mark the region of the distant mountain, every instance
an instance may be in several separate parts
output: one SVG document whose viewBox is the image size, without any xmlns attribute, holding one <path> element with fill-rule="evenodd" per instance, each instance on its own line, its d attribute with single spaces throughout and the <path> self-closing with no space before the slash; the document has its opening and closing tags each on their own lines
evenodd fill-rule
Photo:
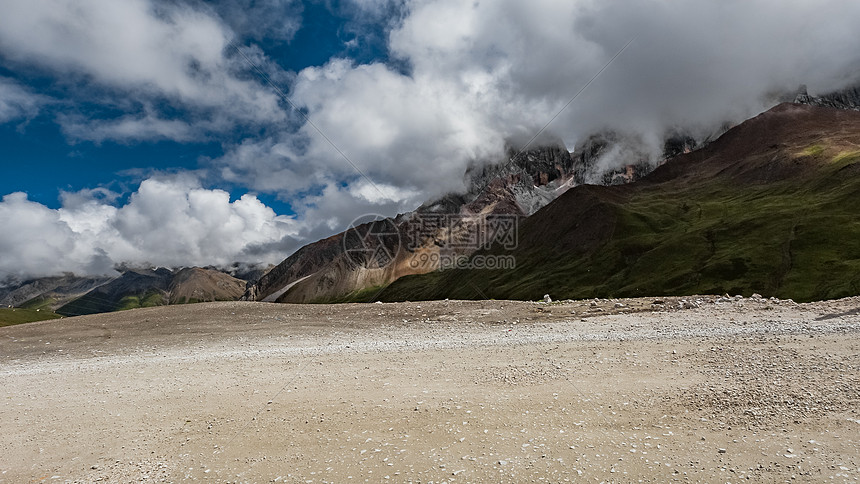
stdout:
<svg viewBox="0 0 860 484">
<path fill-rule="evenodd" d="M 675 157 L 638 182 L 617 186 L 577 186 L 522 222 L 518 247 L 509 251 L 497 246 L 472 257 L 513 256 L 517 266 L 512 270 L 455 269 L 400 278 L 377 295 L 383 301 L 459 298 L 537 299 L 548 293 L 554 298 L 614 297 L 699 294 L 761 294 L 806 301 L 860 295 L 860 215 L 856 206 L 860 195 L 860 112 L 795 104 L 782 104 L 735 127 L 706 147 Z"/>
<path fill-rule="evenodd" d="M 216 270 L 199 268 L 183 268 L 174 273 L 168 288 L 168 304 L 181 304 L 212 301 L 238 300 L 245 293 L 247 282 Z"/>
<path fill-rule="evenodd" d="M 53 311 L 70 301 L 114 279 L 108 276 L 80 277 L 70 274 L 66 275 L 33 279 L 10 285 L 0 289 L 0 306 L 24 307 L 30 309 L 41 309 Z"/>
<path fill-rule="evenodd" d="M 246 282 L 216 270 L 199 268 L 185 268 L 174 271 L 166 268 L 156 269 L 128 269 L 120 276 L 59 307 L 55 312 L 65 316 L 73 316 L 108 312 L 143 307 L 211 301 L 228 300 L 239 300 L 246 288 Z"/>
<path fill-rule="evenodd" d="M 153 270 L 128 270 L 119 277 L 60 307 L 57 312 L 65 316 L 73 316 L 108 312 L 139 307 L 144 307 L 164 305 L 168 304 L 167 289 L 173 274 L 169 269 L 160 268 Z"/>
</svg>

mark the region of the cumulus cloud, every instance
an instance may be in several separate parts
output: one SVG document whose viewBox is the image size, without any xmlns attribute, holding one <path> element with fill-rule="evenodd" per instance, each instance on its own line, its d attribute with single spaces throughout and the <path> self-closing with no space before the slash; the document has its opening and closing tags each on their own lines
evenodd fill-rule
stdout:
<svg viewBox="0 0 860 484">
<path fill-rule="evenodd" d="M 41 107 L 49 101 L 46 97 L 32 92 L 14 81 L 0 76 L 0 123 L 3 123 L 20 119 L 25 119 L 34 117 L 39 111 Z"/>
<path fill-rule="evenodd" d="M 161 266 L 216 265 L 226 266 L 233 262 L 278 262 L 296 247 L 278 245 L 282 240 L 291 240 L 297 229 L 294 219 L 277 214 L 251 194 L 231 201 L 228 192 L 202 188 L 196 179 L 179 176 L 170 178 L 151 178 L 142 182 L 124 205 L 117 207 L 112 204 L 119 195 L 104 188 L 62 194 L 62 208 L 52 209 L 31 200 L 23 192 L 6 195 L 0 203 L 0 224 L 4 229 L 0 234 L 0 275 L 20 277 L 44 276 L 64 272 L 84 274 L 106 274 L 118 263 L 147 263 Z"/>
<path fill-rule="evenodd" d="M 0 205 L 0 223 L 4 228 L 0 235 L 0 274 L 11 276 L 48 275 L 60 270 L 74 270 L 84 272 L 99 271 L 97 258 L 95 253 L 86 254 L 71 228 L 60 220 L 60 213 L 45 206 L 28 200 L 25 193 L 14 193 L 4 196 Z"/>
<path fill-rule="evenodd" d="M 351 184 L 328 183 L 317 194 L 304 197 L 299 208 L 301 214 L 302 238 L 309 242 L 323 238 L 346 229 L 358 220 L 366 221 L 369 216 L 381 218 L 405 211 L 404 207 L 415 208 L 417 193 L 391 185 L 375 183 L 364 180 L 359 180 Z"/>
<path fill-rule="evenodd" d="M 816 91 L 834 89 L 857 80 L 860 36 L 848 18 L 860 13 L 860 5 L 852 1 L 796 2 L 789 8 L 772 0 L 737 2 L 690 1 L 677 4 L 654 0 L 566 1 L 542 0 L 526 3 L 507 0 L 466 4 L 450 0 L 416 2 L 402 26 L 391 34 L 391 50 L 414 65 L 414 77 L 452 81 L 466 100 L 484 95 L 493 101 L 483 105 L 495 129 L 510 134 L 520 127 L 532 133 L 546 122 L 631 38 L 636 41 L 550 128 L 570 143 L 602 127 L 642 132 L 659 130 L 674 124 L 712 124 L 748 115 L 763 108 L 762 95 L 775 89 L 792 89 L 805 82 Z"/>
<path fill-rule="evenodd" d="M 297 132 L 282 133 L 278 139 L 249 140 L 233 149 L 221 160 L 224 176 L 258 190 L 299 190 L 319 181 L 320 177 L 332 177 L 338 180 L 364 180 L 358 173 L 365 174 L 377 184 L 387 184 L 422 193 L 443 192 L 463 188 L 464 161 L 501 155 L 501 134 L 490 129 L 484 114 L 446 85 L 403 77 L 381 64 L 354 66 L 349 60 L 335 60 L 322 67 L 305 69 L 299 75 L 294 86 L 293 99 L 310 110 L 314 126 L 306 124 Z"/>
<path fill-rule="evenodd" d="M 306 69 L 300 73 L 294 87 L 293 98 L 311 111 L 313 123 L 332 140 L 361 171 L 374 179 L 401 186 L 426 188 L 435 185 L 442 191 L 462 187 L 463 161 L 488 157 L 499 154 L 500 133 L 489 127 L 485 112 L 477 108 L 475 99 L 463 96 L 458 86 L 446 80 L 434 80 L 418 76 L 412 78 L 401 75 L 380 64 L 353 66 L 348 60 L 334 60 L 323 67 Z M 298 134 L 312 141 L 302 155 L 343 176 L 353 168 L 343 160 L 331 156 L 332 148 L 311 126 L 305 125 Z"/>
<path fill-rule="evenodd" d="M 108 0 L 57 0 L 46 2 L 32 2 L 24 0 L 3 0 L 2 5 L 4 15 L 0 16 L 0 54 L 10 62 L 25 65 L 36 65 L 53 73 L 75 76 L 69 88 L 81 92 L 99 86 L 98 101 L 118 106 L 134 101 L 150 106 L 166 102 L 175 110 L 185 110 L 184 117 L 201 123 L 195 128 L 228 129 L 240 123 L 275 123 L 287 119 L 276 94 L 247 73 L 245 62 L 231 50 L 230 43 L 236 33 L 210 9 L 196 8 L 189 3 L 146 0 L 130 0 L 119 2 Z M 115 127 L 107 127 L 108 120 L 100 120 L 96 130 L 101 137 L 116 136 L 123 141 L 132 136 L 148 140 L 150 136 L 186 141 L 194 130 L 179 129 L 149 112 L 142 116 L 117 118 Z M 227 122 L 215 123 L 207 122 L 214 115 Z M 243 2 L 232 2 L 228 10 L 238 8 Z M 72 126 L 66 128 L 75 135 L 81 134 Z"/>
<path fill-rule="evenodd" d="M 388 47 L 397 62 L 358 65 L 346 59 L 333 59 L 324 66 L 305 69 L 297 75 L 291 93 L 294 102 L 306 108 L 311 119 L 359 170 L 374 180 L 418 192 L 426 198 L 457 188 L 467 165 L 472 161 L 498 159 L 507 143 L 525 142 L 548 122 L 630 39 L 637 39 L 580 97 L 549 126 L 548 135 L 562 140 L 570 148 L 590 134 L 608 129 L 641 141 L 646 150 L 659 151 L 664 134 L 677 127 L 708 135 L 725 122 L 738 122 L 774 104 L 767 94 L 794 89 L 803 82 L 819 93 L 860 81 L 860 34 L 852 20 L 860 15 L 860 3 L 843 0 L 793 3 L 790 8 L 777 1 L 717 2 L 706 0 L 671 3 L 658 0 L 619 1 L 561 0 L 466 2 L 455 0 L 416 0 L 405 4 L 404 14 L 390 33 Z M 308 123 L 298 131 L 278 134 L 271 139 L 250 141 L 228 153 L 222 161 L 225 175 L 263 191 L 278 183 L 288 193 L 306 179 L 303 164 L 338 179 L 357 180 L 356 171 Z M 261 164 L 248 163 L 242 155 L 272 147 Z M 371 12 L 390 2 L 356 2 Z"/>
</svg>

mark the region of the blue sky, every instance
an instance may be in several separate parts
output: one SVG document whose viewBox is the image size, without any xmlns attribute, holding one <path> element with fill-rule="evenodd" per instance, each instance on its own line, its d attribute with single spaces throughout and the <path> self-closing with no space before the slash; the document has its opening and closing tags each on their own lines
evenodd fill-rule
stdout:
<svg viewBox="0 0 860 484">
<path fill-rule="evenodd" d="M 77 191 L 99 185 L 126 193 L 139 183 L 139 172 L 192 170 L 198 168 L 200 159 L 224 156 L 223 138 L 199 142 L 156 141 L 120 142 L 109 140 L 100 142 L 69 140 L 55 121 L 56 114 L 68 110 L 68 106 L 59 105 L 54 108 L 42 110 L 33 117 L 0 125 L 0 140 L 2 164 L 6 173 L 0 180 L 0 195 L 22 190 L 33 200 L 52 208 L 60 208 L 59 191 Z M 349 16 L 353 9 L 338 2 L 324 2 L 303 1 L 275 11 L 296 20 L 300 25 L 291 38 L 262 38 L 255 42 L 279 68 L 287 72 L 298 72 L 307 67 L 324 65 L 331 57 L 346 57 L 361 63 L 386 62 L 385 26 L 371 22 L 359 24 Z M 62 82 L 40 69 L 27 66 L 1 66 L 0 75 L 59 98 L 63 96 Z M 292 214 L 291 205 L 271 194 L 263 193 L 257 195 L 279 213 Z M 235 196 L 245 193 L 242 187 L 223 182 L 219 187 L 228 190 Z M 72 109 L 92 109 L 95 118 L 104 107 L 96 106 L 78 106 Z M 353 47 L 349 42 L 358 42 L 359 35 L 362 41 Z"/>
<path fill-rule="evenodd" d="M 443 194 L 464 189 L 464 172 L 471 164 L 501 162 L 507 148 L 527 140 L 553 119 L 541 142 L 563 142 L 571 151 L 579 140 L 598 131 L 613 130 L 645 152 L 658 153 L 666 132 L 679 128 L 707 134 L 724 123 L 740 121 L 773 105 L 774 95 L 806 83 L 814 94 L 857 84 L 860 74 L 859 3 L 851 1 L 798 2 L 788 10 L 777 0 L 737 2 L 693 0 L 671 5 L 661 0 L 507 0 L 481 1 L 439 0 L 57 0 L 50 2 L 0 0 L 0 227 L 0 281 L 67 272 L 101 274 L 121 263 L 172 266 L 278 262 L 303 245 L 346 229 L 352 221 L 367 214 L 393 216 Z M 566 110 L 561 107 L 632 38 L 634 43 Z M 628 162 L 629 154 L 615 149 L 599 161 L 606 170 Z M 258 75 L 258 68 L 291 102 Z"/>
</svg>

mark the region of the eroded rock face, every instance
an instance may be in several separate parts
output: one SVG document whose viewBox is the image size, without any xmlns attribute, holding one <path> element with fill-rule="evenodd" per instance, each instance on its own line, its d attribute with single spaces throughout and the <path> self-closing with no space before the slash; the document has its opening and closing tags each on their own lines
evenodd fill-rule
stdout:
<svg viewBox="0 0 860 484">
<path fill-rule="evenodd" d="M 802 104 L 806 104 L 821 107 L 828 107 L 840 109 L 855 110 L 860 110 L 860 87 L 857 86 L 848 88 L 821 96 L 813 96 L 808 94 L 806 86 L 801 86 L 794 100 L 795 103 Z"/>
<path fill-rule="evenodd" d="M 466 194 L 450 194 L 437 200 L 425 204 L 415 211 L 419 213 L 457 213 L 464 211 L 471 213 L 489 212 L 522 215 L 528 216 L 556 197 L 559 190 L 572 182 L 574 171 L 574 160 L 564 145 L 559 145 L 521 151 L 512 148 L 508 150 L 505 159 L 492 163 L 473 166 L 468 169 L 465 176 L 468 181 L 468 188 Z"/>
<path fill-rule="evenodd" d="M 575 152 L 574 185 L 588 184 L 595 185 L 618 185 L 633 182 L 645 176 L 667 159 L 673 156 L 678 152 L 682 153 L 691 151 L 702 145 L 689 135 L 679 134 L 671 134 L 666 137 L 664 149 L 660 155 L 655 155 L 649 152 L 642 140 L 612 131 L 606 131 L 591 135 L 577 146 Z"/>
</svg>

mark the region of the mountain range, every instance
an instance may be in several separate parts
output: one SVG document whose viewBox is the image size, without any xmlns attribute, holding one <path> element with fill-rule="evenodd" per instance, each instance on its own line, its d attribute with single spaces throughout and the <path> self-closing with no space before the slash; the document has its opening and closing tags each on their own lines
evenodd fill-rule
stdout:
<svg viewBox="0 0 860 484">
<path fill-rule="evenodd" d="M 65 316 L 74 316 L 161 305 L 228 300 L 238 300 L 245 292 L 249 279 L 258 278 L 263 271 L 259 269 L 253 270 L 234 271 L 234 276 L 218 269 L 193 267 L 172 270 L 167 268 L 120 268 L 121 274 L 117 276 L 83 277 L 67 274 L 62 276 L 36 279 L 0 288 L 0 305 L 56 313 Z"/>
<path fill-rule="evenodd" d="M 732 127 L 726 124 L 710 135 L 699 139 L 689 133 L 677 130 L 666 135 L 661 155 L 656 158 L 630 140 L 612 131 L 597 133 L 587 138 L 570 153 L 560 144 L 519 152 L 511 148 L 506 159 L 472 168 L 465 174 L 470 185 L 465 194 L 452 194 L 423 205 L 413 212 L 390 219 L 357 226 L 348 231 L 306 246 L 277 266 L 250 287 L 244 298 L 250 300 L 303 303 L 316 302 L 365 301 L 380 297 L 391 301 L 437 297 L 481 298 L 486 297 L 537 298 L 548 288 L 526 291 L 477 291 L 455 290 L 457 279 L 469 272 L 441 270 L 458 265 L 474 266 L 468 258 L 488 247 L 474 241 L 494 241 L 500 237 L 491 227 L 511 217 L 520 229 L 518 236 L 527 242 L 535 234 L 544 234 L 545 249 L 555 253 L 554 245 L 560 240 L 583 237 L 578 243 L 586 243 L 590 231 L 599 231 L 600 222 L 588 223 L 578 220 L 563 233 L 547 233 L 547 228 L 557 225 L 564 212 L 578 210 L 576 203 L 561 209 L 548 207 L 554 200 L 572 190 L 579 196 L 599 186 L 633 185 L 637 187 L 647 185 L 660 175 L 646 176 L 669 161 L 708 149 L 712 145 L 720 149 L 747 142 L 735 132 L 727 138 L 724 134 Z M 860 90 L 853 88 L 820 97 L 810 96 L 803 86 L 797 92 L 783 96 L 798 105 L 830 107 L 844 111 L 860 110 Z M 775 290 L 775 285 L 755 280 L 745 285 L 725 286 L 747 292 Z M 804 128 L 821 137 L 826 137 L 827 122 L 817 117 Z M 354 260 L 356 255 L 381 253 L 392 254 L 385 260 Z M 696 173 L 701 167 L 689 165 L 691 179 L 709 180 L 712 174 Z M 612 168 L 601 168 L 601 160 L 611 154 L 616 155 Z M 583 297 L 591 296 L 594 285 L 584 285 L 577 295 Z M 586 211 L 582 217 L 599 217 L 598 211 L 604 208 L 598 204 L 593 213 Z M 754 134 L 760 142 L 767 143 L 768 132 Z M 724 286 L 714 285 L 710 287 L 696 286 L 700 290 L 712 291 Z M 516 281 L 521 271 L 504 271 L 500 274 L 510 274 Z M 510 255 L 520 261 L 526 255 L 513 251 Z M 433 280 L 445 281 L 435 290 L 431 288 Z M 417 290 L 406 281 L 429 286 Z M 617 159 L 617 152 L 626 153 L 626 161 Z M 423 274 L 431 274 L 421 278 L 401 278 Z M 479 269 L 476 274 L 485 274 L 486 269 Z M 739 158 L 741 166 L 748 161 Z M 804 292 L 798 298 L 810 297 Z"/>
<path fill-rule="evenodd" d="M 608 185 L 626 184 L 640 179 L 668 158 L 704 145 L 708 140 L 697 141 L 690 135 L 675 133 L 667 134 L 662 154 L 656 159 L 641 151 L 625 163 L 615 160 L 615 168 L 601 167 L 599 161 L 628 141 L 616 133 L 607 131 L 589 137 L 571 153 L 560 142 L 534 149 L 520 150 L 509 148 L 506 157 L 493 163 L 483 163 L 470 167 L 465 174 L 468 188 L 465 193 L 453 193 L 426 203 L 412 212 L 356 226 L 347 231 L 305 246 L 266 274 L 250 287 L 243 299 L 271 302 L 307 303 L 312 302 L 334 302 L 363 299 L 403 276 L 433 272 L 464 259 L 491 241 L 500 237 L 499 225 L 519 224 L 520 220 L 531 216 L 571 188 L 589 183 Z M 387 253 L 389 258 L 381 260 L 356 260 L 357 256 Z"/>
<path fill-rule="evenodd" d="M 509 252 L 497 246 L 474 256 L 514 256 L 517 266 L 510 270 L 450 270 L 398 279 L 375 296 L 384 301 L 454 298 L 537 299 L 548 293 L 557 298 L 621 297 L 704 294 L 761 294 L 804 301 L 837 298 L 860 294 L 860 222 L 856 202 L 860 194 L 860 112 L 793 104 L 784 104 L 743 123 L 704 148 L 671 159 L 638 182 L 617 186 L 579 186 L 570 190 L 523 222 L 518 246 Z"/>
<path fill-rule="evenodd" d="M 524 150 L 511 146 L 501 161 L 475 163 L 465 172 L 466 192 L 452 193 L 393 218 L 372 220 L 303 247 L 275 267 L 187 268 L 119 268 L 119 276 L 81 277 L 69 274 L 0 286 L 0 304 L 71 316 L 157 305 L 236 299 L 292 303 L 453 298 L 501 298 L 534 299 L 547 294 L 567 298 L 706 293 L 760 293 L 804 300 L 859 294 L 855 212 L 857 162 L 860 143 L 860 88 L 851 88 L 825 96 L 813 97 L 803 88 L 780 99 L 789 101 L 737 126 L 725 125 L 705 137 L 677 129 L 666 133 L 659 155 L 647 150 L 638 141 L 608 129 L 585 138 L 571 152 L 558 140 Z M 510 261 L 504 268 L 476 267 L 476 261 Z"/>
</svg>

